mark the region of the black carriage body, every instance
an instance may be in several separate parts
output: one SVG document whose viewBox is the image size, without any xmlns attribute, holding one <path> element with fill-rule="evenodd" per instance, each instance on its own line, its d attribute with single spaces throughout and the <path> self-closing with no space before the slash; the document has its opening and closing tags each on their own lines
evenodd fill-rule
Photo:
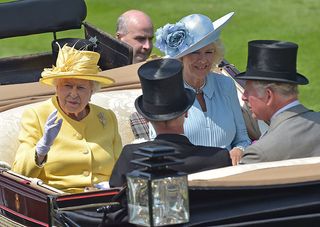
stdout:
<svg viewBox="0 0 320 227">
<path fill-rule="evenodd" d="M 98 214 L 95 210 L 106 205 L 118 203 L 116 201 L 112 202 L 113 198 L 117 196 L 120 190 L 116 188 L 109 190 L 94 191 L 75 194 L 64 194 L 55 189 L 43 184 L 40 180 L 33 180 L 0 168 L 0 226 L 64 226 L 65 220 L 61 214 L 70 212 L 76 214 L 82 210 L 87 210 L 88 213 L 93 213 L 97 214 L 96 223 L 102 222 L 102 214 Z M 86 221 L 90 223 L 88 219 L 83 215 L 82 221 Z"/>
<path fill-rule="evenodd" d="M 320 223 L 320 181 L 307 182 L 278 185 L 261 186 L 229 187 L 193 187 L 189 188 L 190 206 L 190 212 L 191 216 L 190 223 L 184 226 L 277 226 L 312 226 Z"/>
</svg>

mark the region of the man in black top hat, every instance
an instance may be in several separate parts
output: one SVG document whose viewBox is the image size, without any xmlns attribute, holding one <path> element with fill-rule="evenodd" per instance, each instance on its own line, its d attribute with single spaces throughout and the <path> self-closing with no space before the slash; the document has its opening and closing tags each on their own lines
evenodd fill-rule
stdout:
<svg viewBox="0 0 320 227">
<path fill-rule="evenodd" d="M 320 113 L 308 109 L 298 102 L 298 85 L 303 85 L 308 84 L 308 78 L 296 72 L 296 62 L 298 45 L 294 43 L 288 42 L 268 40 L 256 40 L 248 43 L 248 60 L 246 72 L 238 74 L 237 78 L 246 80 L 245 90 L 241 99 L 246 102 L 251 110 L 254 118 L 270 122 L 270 126 L 267 132 L 261 136 L 259 140 L 254 143 L 245 150 L 240 163 L 251 163 L 283 160 L 316 156 L 320 156 Z"/>
<path fill-rule="evenodd" d="M 144 64 L 138 69 L 138 73 L 141 83 L 143 95 L 139 96 L 135 102 L 135 106 L 138 112 L 144 117 L 151 122 L 158 135 L 154 141 L 150 141 L 138 144 L 131 144 L 124 147 L 120 156 L 113 170 L 109 183 L 111 187 L 122 186 L 126 181 L 126 174 L 139 167 L 129 162 L 132 160 L 140 157 L 132 153 L 142 147 L 172 146 L 180 153 L 174 157 L 184 161 L 184 164 L 169 167 L 175 170 L 190 173 L 232 165 L 231 164 L 229 153 L 226 149 L 213 147 L 195 146 L 183 135 L 184 131 L 183 127 L 184 119 L 187 115 L 187 111 L 192 105 L 195 98 L 195 94 L 192 90 L 184 88 L 182 76 L 182 63 L 174 59 L 157 59 Z"/>
</svg>

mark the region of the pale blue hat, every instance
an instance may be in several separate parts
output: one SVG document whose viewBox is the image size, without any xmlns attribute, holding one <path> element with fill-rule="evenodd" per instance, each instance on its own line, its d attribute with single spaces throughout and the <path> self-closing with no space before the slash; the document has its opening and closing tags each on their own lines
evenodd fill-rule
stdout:
<svg viewBox="0 0 320 227">
<path fill-rule="evenodd" d="M 200 14 L 192 14 L 185 17 L 175 24 L 168 24 L 156 30 L 156 41 L 155 46 L 166 55 L 165 57 L 179 58 L 195 51 L 217 40 L 219 37 L 221 30 L 226 24 L 232 16 L 233 16 L 234 12 L 230 12 L 224 16 L 213 22 L 212 22 L 210 18 L 204 15 Z"/>
</svg>

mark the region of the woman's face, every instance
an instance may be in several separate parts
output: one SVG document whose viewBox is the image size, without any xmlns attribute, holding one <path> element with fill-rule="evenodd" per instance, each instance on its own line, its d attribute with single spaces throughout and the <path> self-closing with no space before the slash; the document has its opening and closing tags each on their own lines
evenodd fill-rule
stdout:
<svg viewBox="0 0 320 227">
<path fill-rule="evenodd" d="M 214 58 L 214 44 L 210 44 L 202 48 L 183 57 L 182 56 L 182 61 L 184 66 L 183 73 L 184 76 L 191 77 L 203 80 L 208 74 L 211 70 Z"/>
<path fill-rule="evenodd" d="M 77 119 L 81 119 L 87 115 L 86 109 L 85 109 L 90 100 L 92 93 L 93 83 L 88 80 L 66 78 L 66 79 L 62 78 L 57 80 L 56 85 L 56 92 L 58 97 L 59 105 L 64 112 L 66 114 L 72 118 Z"/>
</svg>

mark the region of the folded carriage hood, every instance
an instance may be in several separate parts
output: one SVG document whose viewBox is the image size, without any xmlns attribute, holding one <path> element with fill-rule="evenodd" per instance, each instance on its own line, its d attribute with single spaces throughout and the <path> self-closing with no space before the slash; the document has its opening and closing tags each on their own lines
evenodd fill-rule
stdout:
<svg viewBox="0 0 320 227">
<path fill-rule="evenodd" d="M 20 0 L 6 3 L 0 3 L 0 38 L 5 38 L 50 32 L 54 32 L 81 28 L 82 23 L 85 18 L 87 13 L 85 1 L 83 0 Z"/>
</svg>

